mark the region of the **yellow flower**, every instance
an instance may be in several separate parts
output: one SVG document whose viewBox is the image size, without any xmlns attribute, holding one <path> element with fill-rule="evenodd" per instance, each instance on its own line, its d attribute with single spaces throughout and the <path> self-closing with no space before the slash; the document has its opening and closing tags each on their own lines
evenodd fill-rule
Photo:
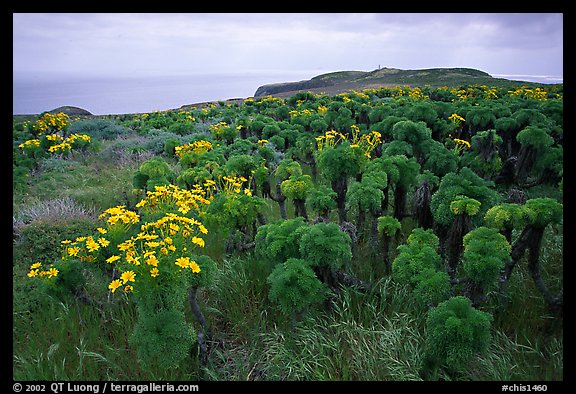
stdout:
<svg viewBox="0 0 576 394">
<path fill-rule="evenodd" d="M 114 263 L 112 262 L 116 261 L 120 259 L 120 256 L 114 255 L 112 256 L 107 259 L 106 260 L 107 263 Z"/>
<path fill-rule="evenodd" d="M 88 250 L 91 252 L 98 250 L 100 247 L 100 245 L 91 238 L 90 238 L 86 240 L 86 245 Z"/>
<path fill-rule="evenodd" d="M 205 240 L 199 237 L 193 237 L 192 240 L 193 243 L 201 247 L 204 247 L 205 245 Z"/>
<path fill-rule="evenodd" d="M 49 278 L 57 276 L 59 272 L 56 268 L 52 267 L 47 271 L 47 273 Z"/>
<path fill-rule="evenodd" d="M 100 227 L 99 226 L 96 230 L 102 234 L 106 234 L 107 232 L 107 230 Z"/>
<path fill-rule="evenodd" d="M 190 262 L 190 261 L 189 257 L 181 257 L 177 259 L 176 260 L 175 264 L 180 267 L 182 268 L 186 268 L 189 266 Z"/>
<path fill-rule="evenodd" d="M 192 261 L 189 266 L 191 269 L 193 273 L 199 273 L 201 270 L 198 264 L 194 261 Z"/>
<path fill-rule="evenodd" d="M 26 275 L 29 277 L 34 277 L 38 275 L 38 269 L 33 269 L 35 270 L 30 270 L 30 272 Z"/>
<path fill-rule="evenodd" d="M 153 255 L 146 260 L 145 259 L 146 264 L 150 265 L 154 267 L 156 267 L 158 265 L 158 261 L 156 257 Z"/>
<path fill-rule="evenodd" d="M 120 278 L 121 278 L 124 284 L 125 284 L 129 281 L 135 282 L 135 276 L 136 274 L 132 271 L 127 271 L 122 273 Z"/>
<path fill-rule="evenodd" d="M 39 262 L 32 264 L 30 268 L 31 270 L 34 269 L 41 267 L 42 264 Z"/>
<path fill-rule="evenodd" d="M 80 250 L 80 248 L 75 246 L 76 247 L 69 247 L 67 250 L 68 255 L 71 256 L 77 256 L 77 255 Z"/>
<path fill-rule="evenodd" d="M 122 282 L 120 280 L 116 279 L 117 280 L 113 280 L 109 285 L 108 288 L 112 290 L 112 293 L 114 293 L 116 289 L 122 286 Z"/>
<path fill-rule="evenodd" d="M 150 273 L 152 277 L 157 277 L 159 275 L 159 271 L 158 268 L 155 267 L 150 270 Z"/>
</svg>

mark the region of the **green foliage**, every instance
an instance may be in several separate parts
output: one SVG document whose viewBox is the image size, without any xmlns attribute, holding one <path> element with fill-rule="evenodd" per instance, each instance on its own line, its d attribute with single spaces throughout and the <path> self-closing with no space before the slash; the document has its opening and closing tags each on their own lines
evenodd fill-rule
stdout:
<svg viewBox="0 0 576 394">
<path fill-rule="evenodd" d="M 439 241 L 436 235 L 430 230 L 424 230 L 420 228 L 415 228 L 408 238 L 406 244 L 398 246 L 398 255 L 394 260 L 392 264 L 393 279 L 400 283 L 408 285 L 413 289 L 415 297 L 420 304 L 430 304 L 434 305 L 446 299 L 450 296 L 450 279 L 447 273 L 443 269 L 443 264 L 440 256 L 437 251 Z"/>
<path fill-rule="evenodd" d="M 476 130 L 485 130 L 493 126 L 496 119 L 496 117 L 490 108 L 482 107 L 473 107 L 466 115 L 466 123 L 473 127 Z"/>
<path fill-rule="evenodd" d="M 319 267 L 328 268 L 333 271 L 337 271 L 350 261 L 352 257 L 351 248 L 351 240 L 348 234 L 344 232 L 334 223 L 319 223 L 306 227 L 302 234 L 299 247 L 301 258 L 305 260 L 313 267 Z"/>
<path fill-rule="evenodd" d="M 439 239 L 434 233 L 431 229 L 425 230 L 421 228 L 414 228 L 408 237 L 406 241 L 407 245 L 424 246 L 429 246 L 435 250 L 437 250 L 439 246 Z"/>
<path fill-rule="evenodd" d="M 490 327 L 493 319 L 490 314 L 475 309 L 468 298 L 461 296 L 456 296 L 445 301 L 429 311 L 426 323 L 427 336 L 425 346 L 425 357 L 437 365 L 446 367 L 450 371 L 459 371 L 465 368 L 475 354 L 486 351 L 490 341 Z"/>
<path fill-rule="evenodd" d="M 157 156 L 143 162 L 139 167 L 138 171 L 134 174 L 133 183 L 136 188 L 143 188 L 140 186 L 145 185 L 148 189 L 153 190 L 154 186 L 160 186 L 169 184 L 173 174 L 169 164 L 161 157 Z"/>
<path fill-rule="evenodd" d="M 317 212 L 321 215 L 326 215 L 330 211 L 336 208 L 336 201 L 335 201 L 337 194 L 330 188 L 324 185 L 320 185 L 315 188 L 311 190 L 307 198 L 307 202 L 313 210 Z"/>
<path fill-rule="evenodd" d="M 452 292 L 449 275 L 445 271 L 441 271 L 431 268 L 423 268 L 415 274 L 413 278 L 413 294 L 415 298 L 420 304 L 431 305 L 436 305 L 440 302 L 449 298 Z"/>
<path fill-rule="evenodd" d="M 491 207 L 486 213 L 484 217 L 484 222 L 486 226 L 495 228 L 499 230 L 518 228 L 524 226 L 527 221 L 527 213 L 522 205 L 510 203 L 504 203 Z"/>
<path fill-rule="evenodd" d="M 138 359 L 143 369 L 149 371 L 169 369 L 178 367 L 190 354 L 191 348 L 196 339 L 196 334 L 191 324 L 186 323 L 183 312 L 172 309 L 162 309 L 156 312 L 147 311 L 143 313 L 139 308 L 139 317 L 135 326 L 134 330 L 129 339 L 130 345 L 135 347 L 137 350 Z"/>
<path fill-rule="evenodd" d="M 531 225 L 539 228 L 543 228 L 550 224 L 558 224 L 562 222 L 563 216 L 563 205 L 554 199 L 550 198 L 535 198 L 527 200 L 523 208 L 525 209 Z"/>
<path fill-rule="evenodd" d="M 289 179 L 285 180 L 281 184 L 281 190 L 283 194 L 287 197 L 291 199 L 296 199 L 305 200 L 307 197 L 309 192 L 314 188 L 314 184 L 310 175 L 291 175 Z"/>
<path fill-rule="evenodd" d="M 277 179 L 283 181 L 289 178 L 290 176 L 295 175 L 297 176 L 302 175 L 302 169 L 300 163 L 296 161 L 291 159 L 285 158 L 280 162 L 275 171 L 275 175 Z"/>
<path fill-rule="evenodd" d="M 314 305 L 323 302 L 328 292 L 327 286 L 318 279 L 310 266 L 302 259 L 290 258 L 283 263 L 277 265 L 266 281 L 270 284 L 269 299 L 279 305 L 283 313 L 290 315 L 297 314 Z"/>
<path fill-rule="evenodd" d="M 383 233 L 390 237 L 394 236 L 401 228 L 401 223 L 397 219 L 389 215 L 378 217 L 377 222 L 377 228 L 380 233 Z"/>
<path fill-rule="evenodd" d="M 225 167 L 225 173 L 232 175 L 242 176 L 247 179 L 251 178 L 252 172 L 256 170 L 258 166 L 258 164 L 254 156 L 246 154 L 238 154 L 230 157 L 227 161 Z"/>
<path fill-rule="evenodd" d="M 459 194 L 479 201 L 481 205 L 475 220 L 479 221 L 478 218 L 482 218 L 488 209 L 495 205 L 499 202 L 500 198 L 498 194 L 493 188 L 493 182 L 485 181 L 468 168 L 464 167 L 457 173 L 449 173 L 444 176 L 441 181 L 437 192 L 432 195 L 431 204 L 431 208 L 435 222 L 444 226 L 450 226 L 454 220 L 454 214 L 450 207 L 451 203 Z"/>
<path fill-rule="evenodd" d="M 467 214 L 465 215 L 473 216 L 477 214 L 480 208 L 481 204 L 478 200 L 461 195 L 457 195 L 454 200 L 450 204 L 450 208 L 452 212 L 456 215 L 462 215 Z"/>
<path fill-rule="evenodd" d="M 336 181 L 340 179 L 346 179 L 357 174 L 360 170 L 360 157 L 358 157 L 350 146 L 349 142 L 346 141 L 331 148 L 325 148 L 316 153 L 317 163 L 322 175 L 329 181 Z"/>
<path fill-rule="evenodd" d="M 200 268 L 200 272 L 190 276 L 190 286 L 195 288 L 206 287 L 211 286 L 218 271 L 218 267 L 216 263 L 210 256 L 204 255 L 199 256 L 192 256 L 191 259 L 197 263 Z"/>
<path fill-rule="evenodd" d="M 445 147 L 443 144 L 437 141 L 430 141 L 426 148 L 426 160 L 421 168 L 429 170 L 437 176 L 441 177 L 447 174 L 447 173 L 456 171 L 458 167 L 457 159 L 453 152 Z"/>
<path fill-rule="evenodd" d="M 348 208 L 353 207 L 357 207 L 358 210 L 366 212 L 377 212 L 380 208 L 384 195 L 378 184 L 375 180 L 369 177 L 363 177 L 362 182 L 352 182 L 349 187 L 347 193 L 347 204 Z"/>
<path fill-rule="evenodd" d="M 504 268 L 504 264 L 510 260 L 511 246 L 503 235 L 499 233 L 497 229 L 485 227 L 479 227 L 466 234 L 463 238 L 464 249 L 463 258 L 463 266 L 464 272 L 472 281 L 481 285 L 485 288 L 496 283 L 500 275 L 500 271 Z"/>
<path fill-rule="evenodd" d="M 300 240 L 304 230 L 307 226 L 303 217 L 295 217 L 297 218 L 284 220 L 264 225 L 259 227 L 255 239 L 256 243 L 255 250 L 257 256 L 267 259 L 271 263 L 275 264 L 283 262 L 290 258 L 300 258 Z"/>
<path fill-rule="evenodd" d="M 414 157 L 409 158 L 403 155 L 396 155 L 389 157 L 392 165 L 394 165 L 398 170 L 399 176 L 396 181 L 396 184 L 404 188 L 408 188 L 416 183 L 416 177 L 420 170 L 420 166 L 417 161 Z"/>
<path fill-rule="evenodd" d="M 262 198 L 255 196 L 249 196 L 245 194 L 239 194 L 217 193 L 208 207 L 206 214 L 207 222 L 212 226 L 217 226 L 226 233 L 233 229 L 240 229 L 245 226 L 251 226 L 257 219 L 257 215 L 263 209 L 265 202 Z"/>
<path fill-rule="evenodd" d="M 27 261 L 31 264 L 37 261 L 46 262 L 55 262 L 61 259 L 62 248 L 61 241 L 68 239 L 73 239 L 91 232 L 96 225 L 97 221 L 86 219 L 74 219 L 67 221 L 50 219 L 35 221 L 27 225 L 21 230 L 19 239 L 15 242 L 18 252 L 14 254 L 19 260 Z"/>
<path fill-rule="evenodd" d="M 554 142 L 553 138 L 549 135 L 546 129 L 542 127 L 532 125 L 525 128 L 517 134 L 516 138 L 519 143 L 526 146 L 530 146 L 538 149 L 542 149 L 551 146 Z"/>
<path fill-rule="evenodd" d="M 190 190 L 195 184 L 203 185 L 206 180 L 212 179 L 212 174 L 206 168 L 198 167 L 191 168 L 186 168 L 182 170 L 176 178 L 176 183 Z"/>
<path fill-rule="evenodd" d="M 499 150 L 503 141 L 494 129 L 477 132 L 471 139 L 471 150 L 467 152 L 462 156 L 461 165 L 467 166 L 485 178 L 489 178 L 499 173 L 502 168 L 502 161 L 499 154 Z"/>
<path fill-rule="evenodd" d="M 421 121 L 416 122 L 411 120 L 402 120 L 393 125 L 392 131 L 393 141 L 403 141 L 412 146 L 415 156 L 418 156 L 422 154 L 427 144 L 431 142 L 431 131 L 427 126 L 425 122 Z"/>
</svg>

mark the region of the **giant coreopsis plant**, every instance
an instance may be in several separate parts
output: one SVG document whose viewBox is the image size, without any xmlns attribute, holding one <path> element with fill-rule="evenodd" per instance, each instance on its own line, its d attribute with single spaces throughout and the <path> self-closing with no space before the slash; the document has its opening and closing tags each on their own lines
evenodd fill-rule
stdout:
<svg viewBox="0 0 576 394">
<path fill-rule="evenodd" d="M 192 344 L 196 341 L 196 330 L 185 318 L 185 304 L 189 289 L 210 283 L 211 274 L 216 268 L 211 259 L 203 257 L 198 253 L 205 245 L 204 236 L 208 231 L 199 219 L 209 202 L 211 191 L 200 188 L 190 191 L 170 185 L 158 187 L 148 192 L 145 198 L 137 204 L 140 215 L 121 206 L 108 209 L 99 217 L 105 221 L 105 227 L 98 228 L 98 236 L 80 237 L 73 241 L 63 241 L 64 249 L 63 264 L 78 260 L 92 267 L 112 266 L 113 277 L 107 288 L 113 293 L 124 292 L 135 300 L 137 308 L 137 320 L 129 341 L 136 349 L 139 361 L 144 369 L 175 368 L 189 355 Z M 29 276 L 35 277 L 37 273 L 32 267 Z M 193 309 L 198 306 L 190 299 Z M 200 321 L 204 328 L 206 322 Z"/>
<path fill-rule="evenodd" d="M 415 228 L 408 238 L 406 244 L 398 246 L 398 255 L 394 260 L 392 264 L 392 274 L 394 279 L 400 283 L 407 285 L 412 289 L 417 301 L 423 305 L 435 305 L 449 297 L 450 293 L 450 279 L 444 270 L 441 257 L 438 253 L 439 240 L 431 230 L 424 230 L 419 228 Z"/>
<path fill-rule="evenodd" d="M 356 155 L 349 142 L 345 141 L 332 146 L 328 145 L 337 136 L 328 139 L 316 154 L 316 160 L 321 173 L 330 183 L 334 191 L 337 195 L 336 200 L 340 222 L 347 221 L 346 209 L 345 204 L 349 178 L 357 174 L 360 170 L 360 157 Z"/>
<path fill-rule="evenodd" d="M 292 175 L 281 183 L 281 192 L 287 197 L 293 200 L 295 208 L 295 216 L 303 216 L 307 221 L 308 217 L 305 204 L 307 196 L 314 186 L 312 179 L 310 175 L 305 174 L 303 175 Z"/>
<path fill-rule="evenodd" d="M 439 368 L 445 368 L 449 373 L 456 372 L 465 368 L 475 355 L 486 351 L 490 341 L 490 328 L 493 317 L 487 313 L 474 308 L 468 298 L 461 296 L 457 296 L 444 301 L 428 312 L 428 316 L 426 321 L 427 335 L 425 346 L 423 373 L 427 379 L 435 379 Z"/>
<path fill-rule="evenodd" d="M 479 227 L 466 234 L 463 238 L 463 243 L 464 247 L 462 268 L 469 281 L 465 293 L 472 301 L 475 306 L 479 305 L 484 299 L 486 295 L 486 291 L 496 286 L 500 277 L 500 273 L 508 261 L 510 261 L 511 246 L 504 235 L 500 234 L 496 228 Z"/>
<path fill-rule="evenodd" d="M 507 262 L 504 268 L 501 280 L 502 289 L 504 290 L 515 266 L 528 249 L 528 269 L 533 280 L 536 286 L 543 296 L 552 312 L 556 313 L 560 312 L 563 304 L 563 287 L 557 295 L 553 295 L 551 291 L 544 281 L 541 272 L 541 266 L 540 255 L 545 228 L 550 225 L 559 224 L 563 222 L 563 204 L 552 198 L 536 198 L 527 200 L 521 208 L 524 212 L 526 224 L 519 237 L 513 245 L 511 255 L 511 260 Z"/>
<path fill-rule="evenodd" d="M 535 126 L 531 125 L 519 132 L 516 137 L 517 141 L 522 145 L 518 154 L 518 160 L 516 164 L 516 181 L 521 185 L 527 182 L 528 178 L 531 174 L 535 164 L 540 156 L 544 155 L 547 150 L 551 147 L 554 142 L 554 140 L 548 133 L 547 129 L 539 126 Z"/>
</svg>

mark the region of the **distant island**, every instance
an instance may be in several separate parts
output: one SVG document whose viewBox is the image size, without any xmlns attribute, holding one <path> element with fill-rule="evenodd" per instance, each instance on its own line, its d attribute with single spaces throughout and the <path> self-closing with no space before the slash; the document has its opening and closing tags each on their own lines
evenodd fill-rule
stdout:
<svg viewBox="0 0 576 394">
<path fill-rule="evenodd" d="M 271 95 L 284 97 L 292 95 L 300 91 L 311 91 L 315 93 L 336 94 L 350 90 L 359 90 L 371 88 L 390 87 L 401 85 L 418 86 L 430 85 L 431 87 L 454 86 L 469 84 L 484 84 L 489 85 L 516 84 L 539 85 L 535 83 L 523 81 L 517 81 L 501 78 L 496 78 L 485 72 L 470 68 L 436 68 L 409 70 L 383 67 L 372 71 L 341 71 L 322 74 L 304 81 L 267 84 L 259 87 L 254 94 L 255 98 Z"/>
</svg>

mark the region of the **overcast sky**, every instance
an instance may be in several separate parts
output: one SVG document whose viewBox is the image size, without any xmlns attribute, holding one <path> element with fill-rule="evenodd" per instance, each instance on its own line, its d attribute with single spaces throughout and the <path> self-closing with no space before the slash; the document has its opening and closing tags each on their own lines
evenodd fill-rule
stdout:
<svg viewBox="0 0 576 394">
<path fill-rule="evenodd" d="M 55 73 L 70 76 L 135 76 L 213 73 L 286 71 L 286 75 L 306 79 L 325 72 L 344 70 L 370 71 L 380 67 L 411 69 L 442 67 L 467 67 L 479 69 L 494 76 L 515 75 L 563 76 L 563 13 L 506 13 L 496 14 L 422 13 L 395 14 L 343 13 L 323 14 L 319 13 L 185 14 L 137 14 L 113 13 L 49 14 L 13 13 L 13 63 L 14 77 L 36 76 Z"/>
</svg>

